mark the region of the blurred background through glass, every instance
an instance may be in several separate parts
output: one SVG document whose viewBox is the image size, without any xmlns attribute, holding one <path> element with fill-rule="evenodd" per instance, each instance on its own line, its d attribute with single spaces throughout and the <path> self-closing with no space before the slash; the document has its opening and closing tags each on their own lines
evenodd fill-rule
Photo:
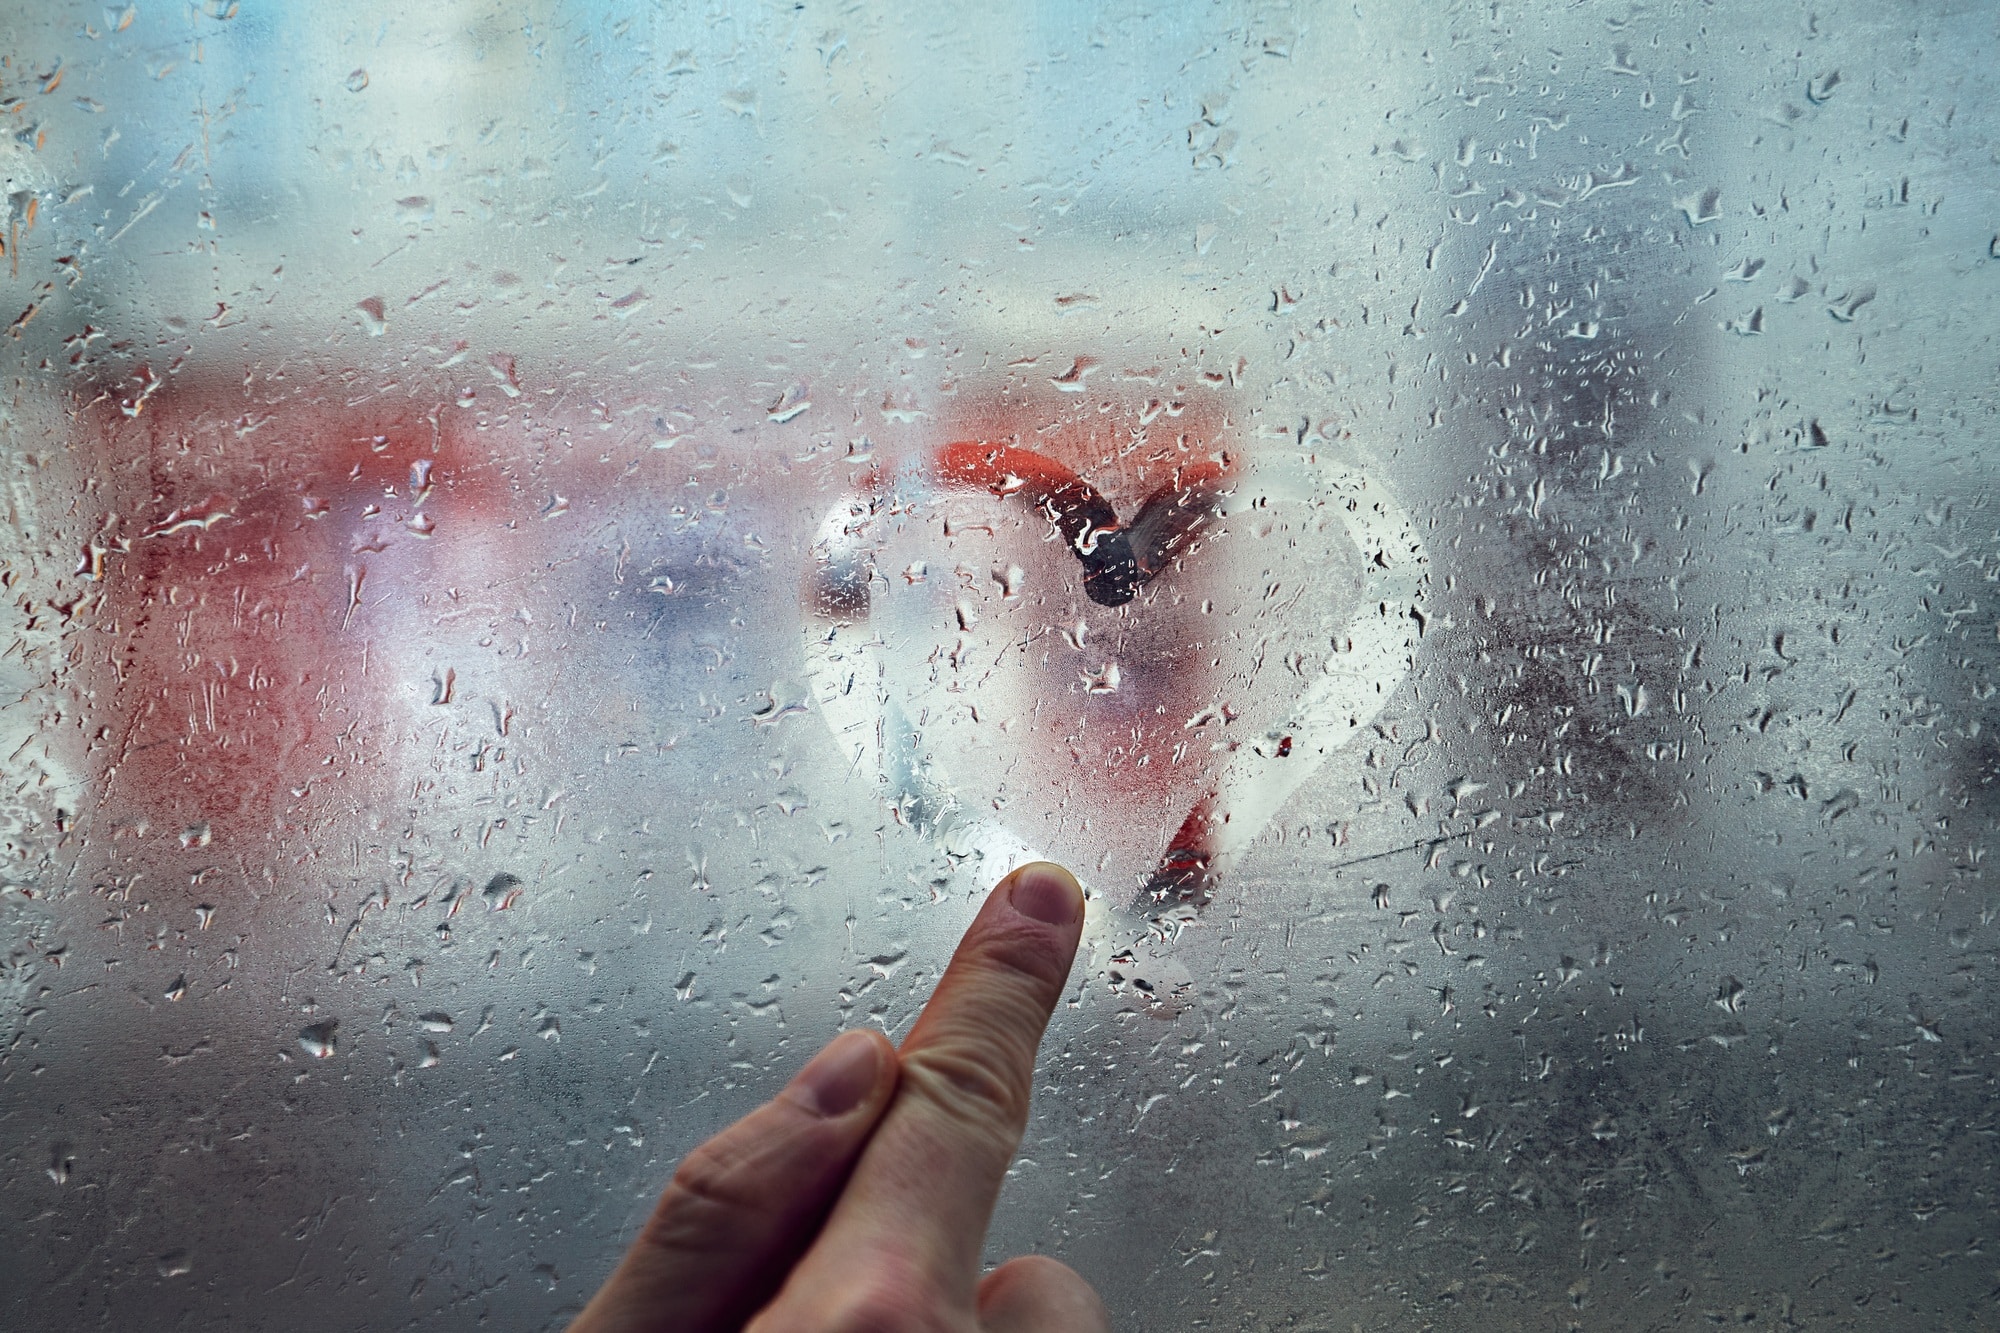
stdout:
<svg viewBox="0 0 2000 1333">
<path fill-rule="evenodd" d="M 1045 1046 L 1034 1117 L 990 1244 L 1065 1258 L 1131 1329 L 1642 1327 L 1689 1321 L 1947 1327 L 1994 1319 L 1995 947 L 1995 578 L 1996 17 L 1990 6 L 950 6 L 290 5 L 16 5 L 0 70 L 7 538 L 0 550 L 0 1105 L 6 1190 L 0 1321 L 10 1328 L 560 1326 L 592 1292 L 680 1153 L 762 1099 L 841 1026 L 905 1031 L 988 884 L 1030 853 L 1066 858 L 1094 894 L 1084 956 Z"/>
</svg>

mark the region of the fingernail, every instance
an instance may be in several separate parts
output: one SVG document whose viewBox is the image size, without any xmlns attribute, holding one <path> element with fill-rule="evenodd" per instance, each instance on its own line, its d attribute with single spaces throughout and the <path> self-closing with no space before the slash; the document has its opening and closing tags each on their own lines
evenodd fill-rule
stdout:
<svg viewBox="0 0 2000 1333">
<path fill-rule="evenodd" d="M 785 1090 L 790 1098 L 821 1117 L 830 1118 L 842 1115 L 859 1105 L 875 1086 L 879 1073 L 880 1045 L 864 1032 L 850 1031 L 838 1037 L 819 1052 L 795 1077 Z"/>
<path fill-rule="evenodd" d="M 1054 925 L 1066 925 L 1076 920 L 1082 909 L 1082 893 L 1077 881 L 1066 869 L 1051 862 L 1034 862 L 1016 871 L 1011 891 L 1011 902 L 1016 911 L 1034 920 Z"/>
</svg>

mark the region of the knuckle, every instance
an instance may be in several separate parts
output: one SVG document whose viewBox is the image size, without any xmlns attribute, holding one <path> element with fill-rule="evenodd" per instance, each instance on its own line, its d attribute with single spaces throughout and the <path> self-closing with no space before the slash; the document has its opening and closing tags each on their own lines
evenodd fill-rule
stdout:
<svg viewBox="0 0 2000 1333">
<path fill-rule="evenodd" d="M 641 1234 L 642 1241 L 657 1248 L 699 1252 L 724 1249 L 733 1244 L 770 1210 L 770 1202 L 745 1176 L 743 1157 L 718 1140 L 710 1140 L 690 1152 L 677 1168 Z"/>
<path fill-rule="evenodd" d="M 1032 1055 L 1020 1052 L 994 1050 L 990 1043 L 984 1049 L 954 1042 L 941 1042 L 904 1055 L 903 1078 L 907 1086 L 966 1127 L 985 1132 L 1011 1149 L 1027 1122 L 1032 1082 Z"/>
<path fill-rule="evenodd" d="M 735 1208 L 749 1206 L 755 1202 L 751 1191 L 746 1188 L 743 1154 L 736 1152 L 726 1138 L 719 1137 L 700 1144 L 685 1157 L 674 1173 L 670 1186 L 691 1199 L 708 1206 Z"/>
</svg>

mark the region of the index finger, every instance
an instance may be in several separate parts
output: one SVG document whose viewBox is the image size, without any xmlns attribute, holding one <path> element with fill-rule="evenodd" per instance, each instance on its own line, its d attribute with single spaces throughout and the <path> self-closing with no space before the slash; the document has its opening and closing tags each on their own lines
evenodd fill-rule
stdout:
<svg viewBox="0 0 2000 1333">
<path fill-rule="evenodd" d="M 900 1049 L 900 1086 L 816 1244 L 795 1270 L 775 1308 L 800 1300 L 823 1312 L 856 1297 L 873 1301 L 930 1292 L 971 1309 L 984 1235 L 1004 1175 L 1026 1126 L 1037 1047 L 1068 975 L 1082 931 L 1084 900 L 1075 878 L 1054 863 L 1036 862 L 1020 868 L 995 887 L 963 938 L 935 992 Z M 908 1288 L 900 1293 L 855 1293 L 856 1282 L 885 1281 Z"/>
</svg>

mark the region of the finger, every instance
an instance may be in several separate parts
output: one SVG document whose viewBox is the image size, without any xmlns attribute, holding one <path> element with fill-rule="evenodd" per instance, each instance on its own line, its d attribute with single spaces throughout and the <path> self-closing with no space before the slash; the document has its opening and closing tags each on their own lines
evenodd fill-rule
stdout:
<svg viewBox="0 0 2000 1333">
<path fill-rule="evenodd" d="M 1033 1255 L 1017 1258 L 997 1268 L 979 1283 L 976 1305 L 984 1333 L 1109 1333 L 1109 1316 L 1095 1289 L 1073 1270 L 1054 1259 Z"/>
<path fill-rule="evenodd" d="M 970 1314 L 984 1233 L 1002 1180 L 1026 1124 L 1037 1047 L 1068 973 L 1080 937 L 1084 903 L 1076 880 L 1059 866 L 1043 862 L 1022 867 L 997 886 L 966 933 L 938 987 L 900 1049 L 901 1079 L 895 1100 L 865 1150 L 832 1216 L 774 1307 L 773 1327 L 786 1327 L 791 1314 L 840 1309 L 858 1299 L 864 1307 L 934 1296 Z M 859 1290 L 871 1282 L 894 1290 Z"/>
<path fill-rule="evenodd" d="M 697 1147 L 681 1163 L 623 1262 L 571 1327 L 571 1333 L 639 1333 L 647 1329 L 691 1333 L 736 1329 L 771 1296 L 814 1237 L 893 1094 L 899 1071 L 887 1039 L 874 1031 L 849 1031 L 824 1047 L 777 1097 Z"/>
</svg>

